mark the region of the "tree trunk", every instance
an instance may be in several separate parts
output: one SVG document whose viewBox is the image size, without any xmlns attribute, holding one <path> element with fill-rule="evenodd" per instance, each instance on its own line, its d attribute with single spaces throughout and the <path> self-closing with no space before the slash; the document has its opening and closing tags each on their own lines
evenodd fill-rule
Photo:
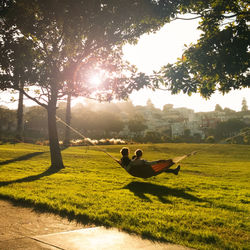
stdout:
<svg viewBox="0 0 250 250">
<path fill-rule="evenodd" d="M 18 140 L 22 140 L 23 138 L 23 92 L 21 91 L 19 91 L 18 107 L 17 112 L 17 122 L 16 135 L 16 139 Z M 22 81 L 20 84 L 20 89 L 23 90 L 24 85 Z"/>
<path fill-rule="evenodd" d="M 60 169 L 64 167 L 60 148 L 59 143 L 57 130 L 56 115 L 57 92 L 56 90 L 52 90 L 51 99 L 48 104 L 48 109 L 47 107 L 48 115 L 48 123 L 49 143 L 50 147 L 51 163 L 51 168 L 55 170 L 56 170 Z"/>
<path fill-rule="evenodd" d="M 67 101 L 66 114 L 65 119 L 66 125 L 67 123 L 70 127 L 71 121 L 71 94 L 68 94 Z M 65 131 L 64 146 L 68 147 L 70 143 L 70 128 L 67 126 L 65 126 Z"/>
</svg>

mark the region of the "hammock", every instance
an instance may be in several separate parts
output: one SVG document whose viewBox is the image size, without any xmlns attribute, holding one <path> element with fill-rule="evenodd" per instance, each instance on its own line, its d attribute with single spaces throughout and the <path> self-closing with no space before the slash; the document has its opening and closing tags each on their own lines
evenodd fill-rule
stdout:
<svg viewBox="0 0 250 250">
<path fill-rule="evenodd" d="M 120 161 L 116 160 L 129 174 L 135 177 L 144 178 L 149 178 L 160 174 L 167 171 L 171 166 L 178 163 L 184 159 L 196 153 L 196 151 L 194 151 L 190 153 L 189 154 L 178 157 L 172 159 L 149 162 L 142 160 L 139 159 L 133 160 L 127 165 L 129 166 L 123 166 Z"/>
<path fill-rule="evenodd" d="M 135 177 L 143 178 L 147 178 L 158 175 L 159 174 L 164 172 L 169 169 L 172 165 L 176 164 L 186 158 L 197 153 L 197 151 L 194 151 L 188 154 L 178 157 L 172 159 L 155 161 L 156 162 L 147 162 L 147 164 L 146 165 L 144 160 L 140 162 L 144 162 L 144 164 L 137 164 L 136 159 L 135 161 L 131 161 L 129 168 L 122 166 L 121 161 L 117 159 L 111 155 L 105 150 L 101 148 L 97 145 L 93 144 L 93 146 L 97 147 L 108 156 L 118 163 L 121 166 L 131 175 Z M 86 139 L 86 137 L 78 131 L 69 125 L 57 116 L 56 117 L 57 121 L 61 122 L 63 124 L 79 135 L 83 138 Z"/>
</svg>

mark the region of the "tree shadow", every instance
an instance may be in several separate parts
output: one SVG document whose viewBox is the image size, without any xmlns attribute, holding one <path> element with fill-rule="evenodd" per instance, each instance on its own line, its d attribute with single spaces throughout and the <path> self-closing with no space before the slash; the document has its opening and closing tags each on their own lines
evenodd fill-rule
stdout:
<svg viewBox="0 0 250 250">
<path fill-rule="evenodd" d="M 0 162 L 0 166 L 2 165 L 6 165 L 14 162 L 27 160 L 31 158 L 45 153 L 46 152 L 33 152 L 35 153 L 31 153 L 29 154 L 23 155 L 19 157 L 12 159 Z"/>
<path fill-rule="evenodd" d="M 43 177 L 48 176 L 49 176 L 58 172 L 63 168 L 57 168 L 53 166 L 50 166 L 47 170 L 42 173 L 35 175 L 30 176 L 15 180 L 9 181 L 4 181 L 0 182 L 0 187 L 5 186 L 16 183 L 31 182 L 37 180 L 38 180 Z"/>
<path fill-rule="evenodd" d="M 150 183 L 140 182 L 132 182 L 127 185 L 123 187 L 123 189 L 127 189 L 134 193 L 134 195 L 149 202 L 152 202 L 151 199 L 146 196 L 146 194 L 149 194 L 158 197 L 159 201 L 163 203 L 173 203 L 165 197 L 169 196 L 172 196 L 185 199 L 192 201 L 199 202 L 203 202 L 203 200 L 185 192 L 185 190 L 181 189 L 175 189 L 160 185 Z"/>
</svg>

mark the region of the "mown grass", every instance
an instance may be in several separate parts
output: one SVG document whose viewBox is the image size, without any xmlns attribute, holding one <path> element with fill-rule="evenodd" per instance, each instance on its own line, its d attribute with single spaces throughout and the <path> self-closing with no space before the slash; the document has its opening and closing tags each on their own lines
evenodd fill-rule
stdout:
<svg viewBox="0 0 250 250">
<path fill-rule="evenodd" d="M 149 239 L 166 241 L 200 249 L 250 249 L 249 238 L 249 212 L 250 146 L 234 145 L 164 144 L 131 145 L 131 151 L 141 147 L 144 151 L 144 158 L 149 160 L 176 157 L 190 152 L 194 150 L 200 150 L 197 154 L 185 159 L 181 164 L 181 171 L 179 175 L 164 174 L 145 180 L 131 177 L 116 163 L 102 152 L 92 147 L 75 147 L 66 149 L 62 152 L 66 168 L 54 174 L 46 172 L 49 166 L 49 152 L 47 147 L 26 144 L 0 145 L 0 197 L 14 199 L 38 208 L 57 213 L 86 222 L 116 227 L 129 232 L 133 232 Z M 102 146 L 110 153 L 118 158 L 120 146 Z"/>
</svg>

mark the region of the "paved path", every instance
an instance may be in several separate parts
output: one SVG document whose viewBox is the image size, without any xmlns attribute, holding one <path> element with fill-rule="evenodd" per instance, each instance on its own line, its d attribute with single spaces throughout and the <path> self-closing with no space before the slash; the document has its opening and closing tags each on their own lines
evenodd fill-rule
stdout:
<svg viewBox="0 0 250 250">
<path fill-rule="evenodd" d="M 121 232 L 116 229 L 106 229 L 103 227 L 96 227 L 89 225 L 78 224 L 75 222 L 70 222 L 66 219 L 53 214 L 36 212 L 31 209 L 13 205 L 11 202 L 0 200 L 0 250 L 6 250 L 23 249 L 27 250 L 54 249 L 77 250 L 131 250 L 141 249 L 150 250 L 161 250 L 165 249 L 170 250 L 187 250 L 188 248 L 176 245 L 159 243 L 154 243 L 148 240 L 143 240 L 140 237 Z"/>
</svg>

